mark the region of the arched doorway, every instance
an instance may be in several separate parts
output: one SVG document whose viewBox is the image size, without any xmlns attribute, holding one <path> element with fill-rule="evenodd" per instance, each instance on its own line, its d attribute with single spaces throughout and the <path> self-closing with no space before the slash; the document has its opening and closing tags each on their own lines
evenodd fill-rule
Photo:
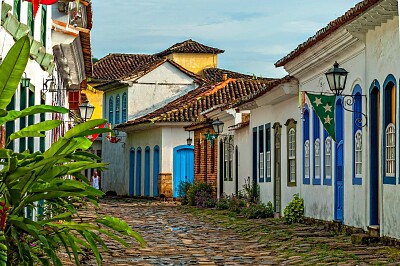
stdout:
<svg viewBox="0 0 400 266">
<path fill-rule="evenodd" d="M 179 186 L 181 182 L 185 182 L 194 183 L 194 147 L 191 145 L 180 145 L 182 146 L 175 147 L 173 153 L 173 197 L 179 197 Z"/>
</svg>

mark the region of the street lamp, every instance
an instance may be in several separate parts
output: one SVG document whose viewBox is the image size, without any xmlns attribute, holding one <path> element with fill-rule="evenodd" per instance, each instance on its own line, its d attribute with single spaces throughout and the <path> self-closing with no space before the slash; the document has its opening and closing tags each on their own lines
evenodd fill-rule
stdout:
<svg viewBox="0 0 400 266">
<path fill-rule="evenodd" d="M 218 135 L 220 135 L 223 131 L 223 129 L 224 123 L 218 119 L 217 119 L 212 123 L 213 129 L 216 133 Z"/>
<path fill-rule="evenodd" d="M 335 62 L 332 68 L 325 73 L 329 86 L 331 91 L 335 93 L 336 96 L 340 96 L 345 88 L 348 72 L 344 69 L 339 67 L 339 63 Z"/>
<path fill-rule="evenodd" d="M 85 101 L 85 102 L 79 105 L 79 109 L 81 117 L 86 123 L 86 121 L 91 119 L 93 112 L 95 107 L 94 106 L 90 104 L 88 100 Z"/>
<path fill-rule="evenodd" d="M 27 77 L 27 75 L 25 71 L 24 73 L 24 77 L 22 77 L 20 83 L 23 89 L 24 88 L 29 88 L 30 84 L 30 81 L 31 79 Z"/>
<path fill-rule="evenodd" d="M 187 139 L 187 144 L 189 147 L 192 143 L 192 140 L 190 136 L 190 130 L 189 133 L 189 137 Z"/>
</svg>

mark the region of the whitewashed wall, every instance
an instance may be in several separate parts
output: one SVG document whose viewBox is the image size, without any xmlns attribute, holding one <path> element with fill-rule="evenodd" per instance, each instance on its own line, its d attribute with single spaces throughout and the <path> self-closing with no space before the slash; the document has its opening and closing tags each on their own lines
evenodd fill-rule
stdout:
<svg viewBox="0 0 400 266">
<path fill-rule="evenodd" d="M 400 121 L 399 105 L 400 107 L 399 94 L 400 63 L 399 60 L 400 49 L 399 40 L 399 21 L 398 16 L 377 27 L 374 30 L 367 33 L 367 66 L 366 73 L 367 77 L 366 82 L 368 89 L 375 78 L 380 83 L 381 103 L 381 115 L 383 111 L 382 97 L 384 80 L 391 73 L 396 79 L 396 102 L 397 106 L 396 119 L 396 126 Z M 400 205 L 398 204 L 400 200 L 399 185 L 399 157 L 399 149 L 397 145 L 396 162 L 396 185 L 383 184 L 381 192 L 380 204 L 381 214 L 380 219 L 381 223 L 380 227 L 381 235 L 400 238 Z M 400 143 L 398 126 L 397 127 L 397 136 L 396 143 Z M 384 127 L 381 124 L 381 133 Z"/>
</svg>

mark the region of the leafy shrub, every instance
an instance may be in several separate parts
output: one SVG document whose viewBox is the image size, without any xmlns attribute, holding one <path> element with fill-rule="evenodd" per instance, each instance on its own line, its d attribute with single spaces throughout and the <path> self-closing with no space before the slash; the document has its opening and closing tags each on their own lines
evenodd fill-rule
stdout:
<svg viewBox="0 0 400 266">
<path fill-rule="evenodd" d="M 240 198 L 233 194 L 229 202 L 228 207 L 229 205 L 228 210 L 229 210 L 233 212 L 240 213 L 242 212 L 243 208 L 245 208 L 247 204 L 247 202 L 244 198 Z"/>
<path fill-rule="evenodd" d="M 229 208 L 229 204 L 231 199 L 229 198 L 232 198 L 224 193 L 218 200 L 216 203 L 216 208 L 219 210 L 228 210 Z"/>
<path fill-rule="evenodd" d="M 248 177 L 247 180 L 245 178 L 245 183 L 243 186 L 243 192 L 244 196 L 250 204 L 251 203 L 258 203 L 260 198 L 260 188 L 256 181 L 250 179 L 250 177 Z"/>
<path fill-rule="evenodd" d="M 245 218 L 250 219 L 266 218 L 273 217 L 274 210 L 271 202 L 266 203 L 268 204 L 260 203 L 254 204 L 256 203 L 254 203 L 247 207 L 242 209 L 242 213 L 241 213 Z"/>
<path fill-rule="evenodd" d="M 299 223 L 303 222 L 304 218 L 304 201 L 303 199 L 299 197 L 299 194 L 295 194 L 293 200 L 288 204 L 284 210 L 284 219 L 285 223 L 290 224 L 295 223 Z"/>
<path fill-rule="evenodd" d="M 211 208 L 215 207 L 216 203 L 216 199 L 214 198 L 212 194 L 211 194 L 207 191 L 198 191 L 195 198 L 197 208 Z"/>
<path fill-rule="evenodd" d="M 192 206 L 196 206 L 197 204 L 196 199 L 197 194 L 198 196 L 198 192 L 206 192 L 210 195 L 213 195 L 213 191 L 212 186 L 204 182 L 197 182 L 190 186 L 187 192 L 188 205 Z"/>
<path fill-rule="evenodd" d="M 182 199 L 181 204 L 183 205 L 187 205 L 188 203 L 187 193 L 189 189 L 192 185 L 190 182 L 185 181 L 181 181 L 178 186 L 178 194 L 181 199 Z"/>
</svg>

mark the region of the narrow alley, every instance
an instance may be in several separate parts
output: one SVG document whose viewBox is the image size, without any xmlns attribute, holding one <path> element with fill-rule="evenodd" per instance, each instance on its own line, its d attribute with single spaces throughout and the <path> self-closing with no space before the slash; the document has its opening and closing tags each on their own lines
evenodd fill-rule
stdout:
<svg viewBox="0 0 400 266">
<path fill-rule="evenodd" d="M 103 265 L 252 265 L 397 265 L 400 260 L 400 251 L 396 248 L 381 246 L 356 246 L 351 244 L 350 236 L 338 235 L 324 230 L 317 226 L 299 225 L 292 226 L 284 225 L 281 220 L 273 219 L 266 219 L 248 220 L 238 217 L 228 215 L 222 211 L 197 209 L 184 206 L 174 202 L 147 201 L 124 198 L 102 200 L 101 207 L 97 212 L 123 219 L 146 240 L 147 246 L 142 248 L 132 240 L 130 248 L 125 249 L 119 245 L 107 242 L 110 250 L 103 253 Z M 97 265 L 93 255 L 82 259 L 82 265 Z M 86 213 L 86 218 L 91 218 L 90 213 Z"/>
</svg>

